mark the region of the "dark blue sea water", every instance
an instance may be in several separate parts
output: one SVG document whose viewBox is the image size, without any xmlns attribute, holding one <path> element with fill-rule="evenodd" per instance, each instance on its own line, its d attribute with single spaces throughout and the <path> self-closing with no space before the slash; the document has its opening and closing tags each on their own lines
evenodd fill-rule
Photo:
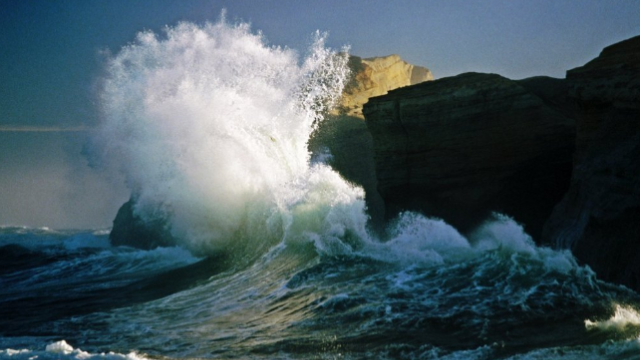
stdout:
<svg viewBox="0 0 640 360">
<path fill-rule="evenodd" d="M 108 245 L 107 231 L 65 231 L 8 227 L 0 229 L 0 359 L 98 358 L 345 359 L 377 358 L 382 359 L 640 359 L 640 302 L 637 295 L 623 288 L 598 281 L 590 270 L 577 266 L 569 254 L 534 247 L 529 243 L 504 242 L 502 246 L 482 249 L 481 245 L 465 251 L 457 250 L 434 262 L 398 261 L 362 252 L 338 256 L 319 256 L 313 244 L 277 245 L 254 259 L 239 259 L 229 254 L 198 259 L 179 247 L 140 250 Z"/>
</svg>

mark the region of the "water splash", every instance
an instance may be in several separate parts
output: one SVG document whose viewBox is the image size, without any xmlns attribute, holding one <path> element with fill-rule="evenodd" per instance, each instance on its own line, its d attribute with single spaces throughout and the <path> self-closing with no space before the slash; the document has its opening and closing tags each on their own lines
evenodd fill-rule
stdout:
<svg viewBox="0 0 640 360">
<path fill-rule="evenodd" d="M 352 185 L 320 160 L 312 161 L 306 143 L 326 112 L 339 98 L 348 76 L 346 51 L 338 52 L 325 48 L 323 35 L 318 33 L 305 58 L 301 59 L 290 49 L 268 46 L 260 33 L 252 33 L 247 23 L 231 24 L 223 20 L 201 26 L 185 23 L 166 29 L 162 36 L 149 32 L 140 33 L 134 43 L 122 49 L 109 63 L 102 96 L 104 119 L 100 134 L 105 158 L 116 159 L 136 200 L 134 211 L 144 220 L 164 219 L 177 243 L 199 256 L 221 251 L 262 254 L 281 241 L 314 243 L 316 252 L 326 255 L 358 254 L 389 262 L 408 264 L 442 264 L 493 251 L 525 254 L 542 262 L 552 270 L 567 272 L 577 266 L 570 255 L 536 247 L 520 226 L 508 217 L 497 215 L 467 238 L 443 221 L 408 212 L 401 215 L 391 230 L 389 242 L 377 242 L 366 230 L 367 217 L 363 189 Z"/>
<path fill-rule="evenodd" d="M 14 360 L 41 359 L 50 359 L 54 360 L 65 359 L 90 360 L 146 360 L 147 358 L 134 352 L 127 354 L 121 354 L 112 352 L 104 353 L 90 353 L 79 349 L 75 349 L 64 340 L 63 340 L 46 345 L 44 352 L 40 350 L 18 349 L 10 349 L 0 350 L 0 358 L 6 358 Z"/>
<path fill-rule="evenodd" d="M 311 164 L 306 142 L 327 109 L 332 106 L 340 95 L 348 74 L 346 52 L 337 53 L 324 47 L 324 35 L 318 33 L 307 57 L 301 61 L 293 50 L 267 46 L 262 34 L 253 34 L 246 23 L 230 24 L 223 20 L 202 26 L 186 23 L 165 30 L 164 37 L 148 32 L 140 33 L 134 43 L 122 49 L 109 63 L 102 96 L 104 119 L 100 134 L 104 157 L 117 160 L 137 201 L 134 211 L 145 220 L 166 218 L 170 232 L 184 246 L 197 253 L 208 253 L 232 246 L 261 247 L 261 243 L 243 244 L 248 239 L 264 239 L 263 244 L 299 237 L 328 241 L 349 231 L 365 236 L 364 227 L 366 220 L 362 190 L 347 183 L 325 164 Z"/>
<path fill-rule="evenodd" d="M 584 321 L 586 329 L 597 329 L 605 331 L 621 331 L 628 327 L 640 327 L 640 314 L 634 309 L 630 307 L 617 304 L 615 305 L 614 315 L 607 320 L 597 321 L 586 320 Z"/>
</svg>

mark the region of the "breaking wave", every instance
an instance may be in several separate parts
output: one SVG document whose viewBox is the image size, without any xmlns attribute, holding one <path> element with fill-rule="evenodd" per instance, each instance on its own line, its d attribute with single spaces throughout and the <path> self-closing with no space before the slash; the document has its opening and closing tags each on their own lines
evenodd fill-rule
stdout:
<svg viewBox="0 0 640 360">
<path fill-rule="evenodd" d="M 324 47 L 324 36 L 319 33 L 303 60 L 293 50 L 269 46 L 261 35 L 251 33 L 248 24 L 229 24 L 223 20 L 217 23 L 201 26 L 185 23 L 167 29 L 163 37 L 147 31 L 139 34 L 135 43 L 124 48 L 109 64 L 102 99 L 104 118 L 99 140 L 104 150 L 104 157 L 117 160 L 136 199 L 135 212 L 144 219 L 166 218 L 171 234 L 184 246 L 198 254 L 207 254 L 231 247 L 263 249 L 281 241 L 301 238 L 330 243 L 336 238 L 351 232 L 364 239 L 366 219 L 362 190 L 346 182 L 329 167 L 321 163 L 311 164 L 307 141 L 327 110 L 340 95 L 348 74 L 346 52 L 337 53 Z"/>
<path fill-rule="evenodd" d="M 63 358 L 89 359 L 198 358 L 314 358 L 519 359 L 627 356 L 638 349 L 638 296 L 623 288 L 598 281 L 590 269 L 578 265 L 570 253 L 536 246 L 520 225 L 506 215 L 495 214 L 470 234 L 462 234 L 442 220 L 410 212 L 400 213 L 381 240 L 368 231 L 363 189 L 348 182 L 322 161 L 331 154 L 317 154 L 312 162 L 306 142 L 340 94 L 348 76 L 346 48 L 338 52 L 324 47 L 324 35 L 318 33 L 306 54 L 269 45 L 261 34 L 252 33 L 247 23 L 230 24 L 225 19 L 200 26 L 183 22 L 159 35 L 145 31 L 108 61 L 101 99 L 103 121 L 96 142 L 103 161 L 123 172 L 135 200 L 134 212 L 149 223 L 164 223 L 176 243 L 149 251 L 108 244 L 106 231 L 62 231 L 8 227 L 0 228 L 0 350 L 0 359 Z"/>
</svg>

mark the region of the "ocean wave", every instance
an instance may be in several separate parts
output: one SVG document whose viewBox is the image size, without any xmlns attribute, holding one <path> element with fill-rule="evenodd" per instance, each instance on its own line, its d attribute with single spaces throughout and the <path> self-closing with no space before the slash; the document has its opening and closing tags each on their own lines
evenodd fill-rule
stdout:
<svg viewBox="0 0 640 360">
<path fill-rule="evenodd" d="M 41 359 L 46 360 L 50 359 L 53 360 L 65 359 L 84 360 L 149 360 L 145 356 L 132 352 L 128 354 L 120 354 L 112 352 L 104 353 L 90 353 L 77 348 L 74 348 L 65 341 L 61 340 L 47 345 L 44 350 L 19 349 L 8 349 L 0 350 L 0 359 L 25 360 Z"/>
</svg>

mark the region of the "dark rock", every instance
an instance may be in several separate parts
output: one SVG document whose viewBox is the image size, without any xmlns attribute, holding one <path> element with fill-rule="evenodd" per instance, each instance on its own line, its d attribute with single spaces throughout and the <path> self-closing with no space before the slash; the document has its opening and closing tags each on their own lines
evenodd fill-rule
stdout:
<svg viewBox="0 0 640 360">
<path fill-rule="evenodd" d="M 134 206 L 135 200 L 132 198 L 121 206 L 113 222 L 113 226 L 109 236 L 110 242 L 115 246 L 120 246 L 124 245 L 144 249 L 152 249 L 161 246 L 170 246 L 174 244 L 173 239 L 165 223 L 161 218 L 146 222 L 135 213 Z"/>
<path fill-rule="evenodd" d="M 570 190 L 556 208 L 544 227 L 544 241 L 560 248 L 570 249 L 581 262 L 588 265 L 604 280 L 619 283 L 640 291 L 640 36 L 606 47 L 599 56 L 585 65 L 567 72 L 568 96 L 579 108 L 576 121 L 577 131 L 575 160 Z"/>
<path fill-rule="evenodd" d="M 429 216 L 440 217 L 464 232 L 470 230 L 495 211 L 510 215 L 523 224 L 530 234 L 538 239 L 544 222 L 568 188 L 575 137 L 574 120 L 568 116 L 571 107 L 554 94 L 563 92 L 564 80 L 548 78 L 536 78 L 516 82 L 495 74 L 468 73 L 390 91 L 387 95 L 371 98 L 364 108 L 366 123 L 373 136 L 374 154 L 379 192 L 385 202 L 387 219 L 393 217 L 400 211 L 409 210 L 420 211 Z"/>
</svg>

